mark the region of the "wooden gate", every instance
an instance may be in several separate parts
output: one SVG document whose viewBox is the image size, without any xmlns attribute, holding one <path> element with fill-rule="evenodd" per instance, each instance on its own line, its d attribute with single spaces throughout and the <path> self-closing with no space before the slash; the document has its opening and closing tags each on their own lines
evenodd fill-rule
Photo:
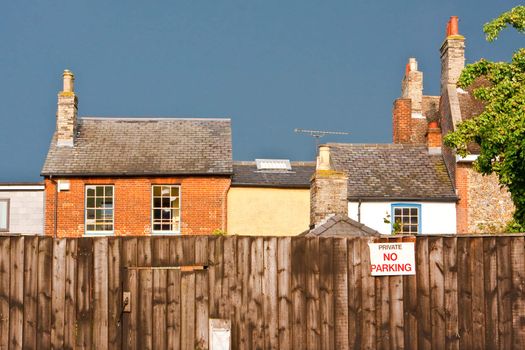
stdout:
<svg viewBox="0 0 525 350">
<path fill-rule="evenodd" d="M 196 299 L 200 298 L 208 300 L 208 295 L 196 295 L 196 283 L 207 283 L 207 272 L 203 267 L 190 266 L 186 267 L 128 267 L 123 270 L 123 308 L 121 316 L 122 328 L 122 345 L 124 349 L 207 349 L 209 345 L 204 343 L 207 338 L 208 322 L 199 322 L 197 314 L 200 310 Z"/>
</svg>

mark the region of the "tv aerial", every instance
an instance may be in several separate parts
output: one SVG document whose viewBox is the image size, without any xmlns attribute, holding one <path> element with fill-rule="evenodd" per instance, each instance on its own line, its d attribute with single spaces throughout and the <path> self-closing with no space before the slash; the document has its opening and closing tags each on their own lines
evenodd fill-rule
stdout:
<svg viewBox="0 0 525 350">
<path fill-rule="evenodd" d="M 320 142 L 320 138 L 325 136 L 328 135 L 347 135 L 351 134 L 348 132 L 332 131 L 312 130 L 308 130 L 296 128 L 294 131 L 296 133 L 300 133 L 312 136 L 314 139 L 315 137 L 316 149 Z"/>
</svg>

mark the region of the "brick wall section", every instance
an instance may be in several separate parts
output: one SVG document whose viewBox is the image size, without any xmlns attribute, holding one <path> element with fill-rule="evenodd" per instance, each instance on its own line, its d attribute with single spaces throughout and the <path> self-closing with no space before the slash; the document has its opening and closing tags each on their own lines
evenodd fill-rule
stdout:
<svg viewBox="0 0 525 350">
<path fill-rule="evenodd" d="M 394 101 L 392 116 L 393 142 L 396 143 L 404 143 L 402 144 L 410 143 L 411 127 L 411 114 L 412 110 L 411 105 L 411 99 L 403 98 L 399 98 Z"/>
<path fill-rule="evenodd" d="M 181 186 L 181 234 L 211 234 L 214 229 L 226 229 L 226 208 L 227 192 L 230 186 L 230 177 L 183 177 L 149 178 L 138 177 L 136 178 L 70 178 L 70 191 L 58 192 L 57 236 L 62 237 L 76 237 L 84 235 L 84 220 L 85 186 L 100 184 L 114 185 L 114 223 L 115 235 L 147 235 L 151 233 L 151 185 L 156 184 L 177 184 Z M 54 232 L 55 198 L 55 184 L 49 180 L 45 179 L 46 194 L 45 233 L 52 236 Z"/>
<path fill-rule="evenodd" d="M 427 144 L 429 148 L 432 147 L 441 147 L 442 145 L 442 137 L 440 128 L 430 128 L 428 129 L 427 138 Z"/>
<path fill-rule="evenodd" d="M 348 215 L 348 178 L 345 173 L 331 170 L 317 170 L 311 180 L 310 197 L 311 208 L 310 211 L 310 225 L 316 225 L 328 215 L 333 214 L 337 214 Z"/>
</svg>

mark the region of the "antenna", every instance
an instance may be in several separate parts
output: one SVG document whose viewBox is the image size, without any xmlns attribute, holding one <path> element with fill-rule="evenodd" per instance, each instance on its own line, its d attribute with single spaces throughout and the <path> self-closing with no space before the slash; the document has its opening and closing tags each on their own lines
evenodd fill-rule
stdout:
<svg viewBox="0 0 525 350">
<path fill-rule="evenodd" d="M 294 132 L 299 133 L 301 133 L 314 137 L 316 142 L 316 147 L 317 145 L 318 147 L 320 138 L 325 136 L 328 135 L 348 135 L 351 133 L 347 132 L 328 131 L 314 130 L 310 130 L 300 129 L 296 128 L 295 130 L 294 128 Z"/>
</svg>

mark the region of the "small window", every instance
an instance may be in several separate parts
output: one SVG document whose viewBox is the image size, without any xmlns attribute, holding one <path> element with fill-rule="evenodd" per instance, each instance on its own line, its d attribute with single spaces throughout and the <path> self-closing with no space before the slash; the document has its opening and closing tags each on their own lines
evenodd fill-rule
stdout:
<svg viewBox="0 0 525 350">
<path fill-rule="evenodd" d="M 9 199 L 0 199 L 0 232 L 7 232 L 9 229 Z"/>
<path fill-rule="evenodd" d="M 180 202 L 180 186 L 176 185 L 154 185 L 152 188 L 152 219 L 153 233 L 180 233 L 180 219 L 181 215 L 180 210 L 181 207 Z"/>
<path fill-rule="evenodd" d="M 403 234 L 417 234 L 421 233 L 421 205 L 417 204 L 392 204 L 393 220 L 392 219 L 393 230 Z"/>
<path fill-rule="evenodd" d="M 85 227 L 86 234 L 112 234 L 114 230 L 114 194 L 113 196 L 114 189 L 112 185 L 96 186 L 90 186 L 86 186 L 85 218 L 86 229 Z"/>
</svg>

